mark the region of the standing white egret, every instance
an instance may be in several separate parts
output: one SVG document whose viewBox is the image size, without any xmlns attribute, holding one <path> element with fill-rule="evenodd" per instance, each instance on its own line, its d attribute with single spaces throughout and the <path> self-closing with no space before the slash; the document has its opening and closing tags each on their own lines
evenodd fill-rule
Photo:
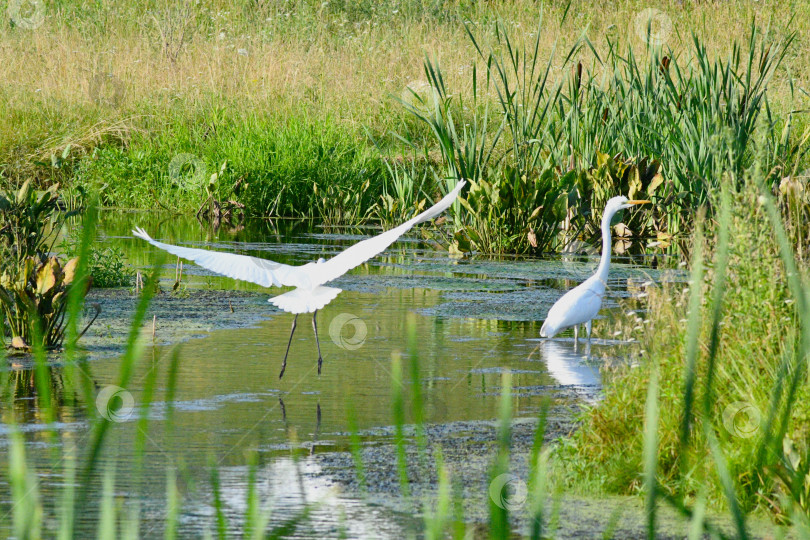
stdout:
<svg viewBox="0 0 810 540">
<path fill-rule="evenodd" d="M 591 336 L 592 320 L 599 312 L 606 287 L 611 259 L 611 240 L 610 223 L 615 214 L 620 210 L 628 208 L 634 205 L 650 203 L 648 200 L 630 200 L 622 195 L 610 199 L 607 203 L 604 210 L 601 224 L 602 240 L 602 252 L 600 262 L 595 274 L 578 286 L 568 292 L 557 301 L 550 309 L 540 332 L 541 337 L 551 338 L 564 329 L 574 327 L 575 335 L 575 340 L 578 339 L 578 326 L 585 323 L 589 341 Z"/>
<path fill-rule="evenodd" d="M 297 316 L 302 313 L 313 313 L 312 321 L 318 352 L 318 373 L 321 373 L 322 358 L 319 344 L 316 319 L 317 311 L 333 300 L 343 290 L 324 285 L 380 253 L 415 225 L 429 220 L 439 215 L 453 203 L 466 182 L 460 181 L 451 192 L 430 208 L 399 226 L 357 243 L 327 261 L 323 259 L 300 266 L 291 266 L 256 257 L 176 246 L 155 241 L 140 227 L 132 231 L 134 235 L 167 252 L 192 261 L 205 268 L 227 277 L 250 282 L 266 287 L 275 286 L 289 286 L 296 287 L 291 291 L 267 300 L 282 310 L 295 315 L 279 378 L 283 377 L 293 334 L 296 328 Z"/>
</svg>

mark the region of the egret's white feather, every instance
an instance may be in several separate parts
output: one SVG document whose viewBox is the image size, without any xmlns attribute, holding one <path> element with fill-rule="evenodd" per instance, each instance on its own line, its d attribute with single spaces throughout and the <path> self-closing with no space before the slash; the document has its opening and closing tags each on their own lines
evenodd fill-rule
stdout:
<svg viewBox="0 0 810 540">
<path fill-rule="evenodd" d="M 218 252 L 195 248 L 184 247 L 160 242 L 153 239 L 140 227 L 132 231 L 134 235 L 167 252 L 182 258 L 190 260 L 207 269 L 222 275 L 239 280 L 251 282 L 265 287 L 278 286 L 305 286 L 305 273 L 300 271 L 305 267 L 316 263 L 310 263 L 299 268 L 255 257 L 230 253 Z"/>
<path fill-rule="evenodd" d="M 319 286 L 313 289 L 305 289 L 297 288 L 289 292 L 271 298 L 267 301 L 286 312 L 297 314 L 313 312 L 322 308 L 334 299 L 343 289 L 323 286 Z"/>
<path fill-rule="evenodd" d="M 255 257 L 166 244 L 153 239 L 140 227 L 132 231 L 134 235 L 167 252 L 192 261 L 205 268 L 222 275 L 267 287 L 274 286 L 292 286 L 304 290 L 297 295 L 288 293 L 276 297 L 270 300 L 283 310 L 298 313 L 310 312 L 320 308 L 336 297 L 340 290 L 322 285 L 337 278 L 383 251 L 416 224 L 427 221 L 439 215 L 452 204 L 465 184 L 460 180 L 454 189 L 433 206 L 399 226 L 353 245 L 329 260 L 309 263 L 301 266 L 293 266 Z"/>
<path fill-rule="evenodd" d="M 541 337 L 551 338 L 561 331 L 579 324 L 583 324 L 596 317 L 600 309 L 605 290 L 605 284 L 599 280 L 597 276 L 593 276 L 580 285 L 569 291 L 554 304 L 550 310 L 540 332 Z"/>
<path fill-rule="evenodd" d="M 429 220 L 439 215 L 453 203 L 466 182 L 460 180 L 454 189 L 433 206 L 406 222 L 377 236 L 358 242 L 329 260 L 310 269 L 312 282 L 319 285 L 334 280 L 359 265 L 382 252 L 415 225 Z"/>
</svg>

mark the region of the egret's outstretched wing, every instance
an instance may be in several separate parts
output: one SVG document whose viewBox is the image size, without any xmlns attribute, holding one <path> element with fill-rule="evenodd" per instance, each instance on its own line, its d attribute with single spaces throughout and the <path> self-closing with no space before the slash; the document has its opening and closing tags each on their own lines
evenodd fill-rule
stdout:
<svg viewBox="0 0 810 540">
<path fill-rule="evenodd" d="M 132 231 L 134 235 L 161 249 L 185 259 L 190 260 L 207 269 L 225 276 L 254 283 L 265 287 L 276 286 L 302 286 L 302 276 L 300 270 L 306 267 L 296 267 L 250 256 L 177 246 L 160 242 L 153 239 L 140 227 Z"/>
<path fill-rule="evenodd" d="M 334 257 L 322 263 L 313 265 L 306 269 L 310 276 L 310 282 L 314 285 L 321 285 L 337 278 L 383 251 L 415 225 L 429 220 L 439 215 L 453 203 L 466 182 L 460 180 L 455 188 L 437 203 L 425 211 L 404 223 L 377 236 L 358 242 Z"/>
<path fill-rule="evenodd" d="M 452 204 L 465 182 L 461 180 L 454 189 L 435 205 L 403 224 L 372 238 L 359 242 L 324 263 L 309 263 L 302 266 L 292 266 L 250 256 L 177 246 L 160 242 L 153 239 L 140 227 L 132 231 L 134 235 L 167 252 L 192 261 L 205 268 L 225 276 L 258 284 L 265 287 L 276 286 L 292 286 L 310 289 L 335 279 L 355 267 L 381 252 L 416 224 L 429 220 L 437 216 Z"/>
</svg>

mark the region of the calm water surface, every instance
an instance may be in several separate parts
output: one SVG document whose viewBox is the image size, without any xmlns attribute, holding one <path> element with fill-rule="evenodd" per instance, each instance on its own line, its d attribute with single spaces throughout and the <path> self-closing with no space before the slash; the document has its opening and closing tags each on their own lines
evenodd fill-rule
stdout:
<svg viewBox="0 0 810 540">
<path fill-rule="evenodd" d="M 333 283 L 345 291 L 317 315 L 324 362 L 322 375 L 317 376 L 317 356 L 310 316 L 300 315 L 283 380 L 277 377 L 293 318 L 266 302 L 275 292 L 220 277 L 192 264 L 185 264 L 179 293 L 170 294 L 177 261 L 166 259 L 161 293 L 148 317 L 150 334 L 153 313 L 156 317 L 156 346 L 147 346 L 144 361 L 125 390 L 137 408 L 151 370 L 157 370 L 156 388 L 145 435 L 146 453 L 142 465 L 132 458 L 139 431 L 138 412 L 118 416 L 99 469 L 115 468 L 116 492 L 123 511 L 136 506 L 152 525 L 141 532 L 144 537 L 161 537 L 166 513 L 166 467 L 176 467 L 184 506 L 180 521 L 182 533 L 193 536 L 216 528 L 213 502 L 209 496 L 209 463 L 218 464 L 225 511 L 235 529 L 245 511 L 248 454 L 258 453 L 257 484 L 261 497 L 273 507 L 272 521 L 278 525 L 295 516 L 307 502 L 318 501 L 314 518 L 295 533 L 304 536 L 335 536 L 344 530 L 349 537 L 398 536 L 410 519 L 340 495 L 322 481 L 311 453 L 345 450 L 348 444 L 347 408 L 351 403 L 367 445 L 386 441 L 372 430 L 391 425 L 391 354 L 407 352 L 406 324 L 411 319 L 415 325 L 427 421 L 495 420 L 502 370 L 512 370 L 516 417 L 535 416 L 543 396 L 577 388 L 586 399 L 598 398 L 600 358 L 627 354 L 628 344 L 598 336 L 589 353 L 570 338 L 547 342 L 537 339 L 543 316 L 562 291 L 587 278 L 598 262 L 595 254 L 546 260 L 522 258 L 451 258 L 410 237 Z M 239 231 L 210 231 L 193 220 L 139 213 L 108 212 L 102 219 L 103 241 L 122 248 L 133 265 L 146 268 L 157 251 L 128 234 L 133 225 L 143 226 L 154 238 L 172 243 L 236 251 L 294 265 L 329 257 L 376 231 L 372 229 L 328 230 L 293 221 L 253 221 Z M 53 506 L 56 491 L 63 483 L 64 461 L 53 457 L 70 444 L 84 452 L 90 435 L 85 402 L 65 386 L 59 365 L 52 369 L 60 405 L 53 435 L 49 435 L 34 401 L 25 359 L 4 366 L 14 397 L 14 410 L 4 410 L 0 432 L 0 454 L 6 471 L 9 427 L 12 415 L 25 437 L 27 451 L 40 476 L 46 505 Z M 106 312 L 85 338 L 89 376 L 98 392 L 115 383 L 128 320 L 115 314 L 131 312 L 137 298 L 121 290 L 117 295 L 97 298 Z M 643 283 L 672 277 L 644 265 L 649 259 L 619 259 L 611 274 L 608 307 Z M 171 351 L 188 335 L 203 336 L 182 341 L 175 396 L 168 402 L 166 388 Z M 78 518 L 92 530 L 98 517 L 91 504 Z M 9 509 L 7 478 L 2 476 L 3 514 Z M 0 534 L 10 533 L 8 515 L 0 520 Z M 226 292 L 195 297 L 197 290 Z M 127 407 L 126 394 L 117 405 Z"/>
</svg>

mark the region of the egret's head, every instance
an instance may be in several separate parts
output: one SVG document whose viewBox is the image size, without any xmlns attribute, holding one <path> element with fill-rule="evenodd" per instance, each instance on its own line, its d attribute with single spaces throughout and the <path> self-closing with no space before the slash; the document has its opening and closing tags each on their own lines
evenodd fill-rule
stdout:
<svg viewBox="0 0 810 540">
<path fill-rule="evenodd" d="M 626 209 L 636 205 L 649 203 L 652 201 L 646 200 L 630 200 L 624 196 L 618 196 L 610 199 L 607 203 L 605 209 L 605 213 L 614 213 L 622 209 Z"/>
</svg>

